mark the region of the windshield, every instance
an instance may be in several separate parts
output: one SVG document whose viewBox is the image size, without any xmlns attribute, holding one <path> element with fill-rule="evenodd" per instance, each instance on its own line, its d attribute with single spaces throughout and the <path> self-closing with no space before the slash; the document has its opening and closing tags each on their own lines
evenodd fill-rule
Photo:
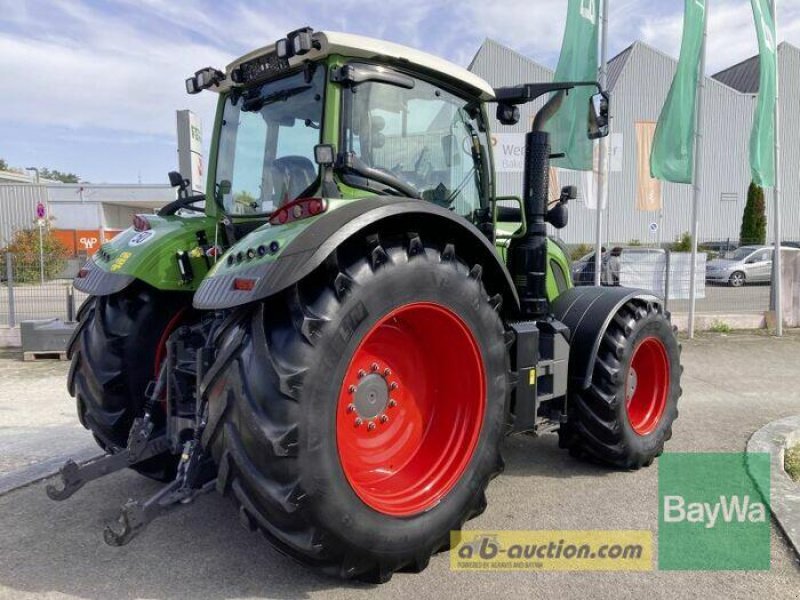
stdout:
<svg viewBox="0 0 800 600">
<path fill-rule="evenodd" d="M 751 254 L 758 249 L 755 247 L 742 247 L 731 253 L 729 253 L 726 257 L 730 259 L 740 261 L 745 259 Z"/>
<path fill-rule="evenodd" d="M 486 136 L 480 121 L 480 111 L 465 100 L 423 80 L 415 79 L 411 90 L 384 82 L 370 81 L 354 86 L 345 93 L 345 150 L 357 159 L 353 163 L 389 176 L 388 183 L 393 179 L 414 189 L 424 199 L 452 209 L 459 214 L 470 217 L 487 193 L 482 175 L 488 171 Z"/>
<path fill-rule="evenodd" d="M 299 197 L 315 186 L 318 174 L 314 159 L 314 146 L 320 142 L 320 127 L 322 119 L 325 69 L 317 66 L 309 79 L 301 72 L 241 92 L 233 91 L 225 101 L 220 137 L 216 173 L 215 197 L 227 214 L 248 215 L 270 212 L 276 207 Z"/>
</svg>

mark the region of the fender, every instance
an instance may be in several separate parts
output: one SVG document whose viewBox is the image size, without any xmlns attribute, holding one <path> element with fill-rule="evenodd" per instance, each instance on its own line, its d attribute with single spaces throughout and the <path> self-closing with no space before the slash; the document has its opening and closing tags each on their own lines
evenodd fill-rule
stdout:
<svg viewBox="0 0 800 600">
<path fill-rule="evenodd" d="M 426 201 L 391 197 L 371 197 L 360 200 L 346 201 L 339 207 L 315 218 L 294 237 L 288 240 L 277 256 L 250 259 L 250 264 L 241 260 L 220 260 L 200 286 L 194 297 L 194 306 L 199 309 L 212 310 L 230 308 L 260 300 L 280 292 L 307 276 L 324 262 L 342 243 L 366 231 L 414 231 L 424 236 L 428 232 L 437 239 L 455 245 L 457 253 L 467 261 L 480 264 L 483 268 L 482 278 L 493 293 L 501 293 L 505 302 L 504 314 L 518 312 L 519 301 L 510 275 L 489 240 L 470 222 L 446 209 Z M 266 226 L 258 230 L 232 247 L 225 256 L 254 256 L 254 247 L 287 238 L 283 235 L 286 226 Z M 234 281 L 243 278 L 255 280 L 251 290 L 234 290 Z"/>
<path fill-rule="evenodd" d="M 637 300 L 662 306 L 662 299 L 645 290 L 614 287 L 579 287 L 569 289 L 560 295 L 552 305 L 553 316 L 566 325 L 570 331 L 570 342 L 569 377 L 571 385 L 576 385 L 585 390 L 591 383 L 592 374 L 602 337 L 613 317 L 623 305 L 632 300 Z"/>
<path fill-rule="evenodd" d="M 210 266 L 200 247 L 201 240 L 208 244 L 214 242 L 215 221 L 206 217 L 191 217 L 146 215 L 151 228 L 138 232 L 132 227 L 120 233 L 100 248 L 87 262 L 74 280 L 75 288 L 90 295 L 101 296 L 113 294 L 122 291 L 135 281 L 140 280 L 159 290 L 182 291 L 194 291 Z M 175 254 L 180 251 L 187 254 L 193 276 L 188 280 L 182 277 Z"/>
</svg>

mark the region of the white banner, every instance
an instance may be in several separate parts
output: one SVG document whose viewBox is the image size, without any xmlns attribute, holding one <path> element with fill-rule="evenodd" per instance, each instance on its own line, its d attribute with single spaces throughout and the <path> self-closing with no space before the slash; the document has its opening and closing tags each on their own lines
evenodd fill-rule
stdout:
<svg viewBox="0 0 800 600">
<path fill-rule="evenodd" d="M 492 141 L 495 170 L 498 173 L 523 173 L 524 169 L 525 141 L 525 133 L 500 133 L 492 135 Z"/>
</svg>

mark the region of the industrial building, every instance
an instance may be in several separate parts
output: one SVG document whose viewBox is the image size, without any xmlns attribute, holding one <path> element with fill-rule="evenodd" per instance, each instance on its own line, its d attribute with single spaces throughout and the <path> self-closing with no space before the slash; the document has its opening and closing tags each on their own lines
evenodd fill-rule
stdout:
<svg viewBox="0 0 800 600">
<path fill-rule="evenodd" d="M 102 242 L 110 239 L 120 231 L 130 226 L 134 214 L 151 212 L 175 199 L 175 190 L 168 185 L 118 184 L 67 184 L 56 182 L 39 182 L 18 173 L 0 172 L 0 248 L 8 244 L 16 230 L 35 227 L 38 220 L 37 208 L 41 203 L 50 227 L 72 255 L 81 256 L 92 255 Z"/>
<path fill-rule="evenodd" d="M 641 211 L 636 209 L 636 122 L 657 122 L 677 66 L 677 60 L 641 42 L 636 42 L 610 61 L 608 75 L 611 105 L 610 165 L 608 207 L 604 214 L 603 239 L 611 243 L 625 243 L 635 240 L 645 244 L 669 243 L 690 230 L 692 186 L 663 182 L 663 207 L 661 211 Z M 759 77 L 758 60 L 754 57 L 705 79 L 703 116 L 703 156 L 705 163 L 701 179 L 701 196 L 699 204 L 699 241 L 738 239 L 750 178 L 748 156 L 749 140 L 757 97 Z M 800 71 L 800 49 L 783 42 L 778 49 L 780 86 L 783 217 L 783 240 L 800 241 Z M 468 68 L 495 86 L 552 80 L 553 71 L 493 40 L 485 40 Z M 585 207 L 582 189 L 578 200 L 570 207 L 570 225 L 558 234 L 568 243 L 591 243 L 595 238 L 596 212 Z M 507 169 L 498 167 L 498 193 L 520 195 L 522 183 L 521 170 Z M 522 117 L 516 127 L 503 126 L 493 119 L 492 130 L 497 133 L 525 133 L 538 106 L 521 106 Z M 559 183 L 581 185 L 583 179 L 578 173 L 559 170 Z M 771 191 L 766 191 L 767 217 L 771 224 Z M 773 231 L 770 224 L 767 237 L 771 240 Z"/>
</svg>

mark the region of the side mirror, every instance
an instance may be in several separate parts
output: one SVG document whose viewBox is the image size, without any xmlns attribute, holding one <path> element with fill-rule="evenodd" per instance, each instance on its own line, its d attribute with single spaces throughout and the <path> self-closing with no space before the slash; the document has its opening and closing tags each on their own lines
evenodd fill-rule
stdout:
<svg viewBox="0 0 800 600">
<path fill-rule="evenodd" d="M 568 224 L 568 208 L 566 202 L 560 202 L 548 211 L 546 217 L 546 221 L 556 229 L 563 229 Z"/>
<path fill-rule="evenodd" d="M 591 96 L 589 105 L 588 126 L 588 138 L 593 140 L 603 138 L 609 136 L 609 96 L 607 92 L 600 92 Z"/>
<path fill-rule="evenodd" d="M 169 182 L 172 187 L 176 187 L 183 188 L 185 185 L 185 180 L 182 175 L 178 172 L 174 171 L 170 171 L 168 174 Z"/>
</svg>

